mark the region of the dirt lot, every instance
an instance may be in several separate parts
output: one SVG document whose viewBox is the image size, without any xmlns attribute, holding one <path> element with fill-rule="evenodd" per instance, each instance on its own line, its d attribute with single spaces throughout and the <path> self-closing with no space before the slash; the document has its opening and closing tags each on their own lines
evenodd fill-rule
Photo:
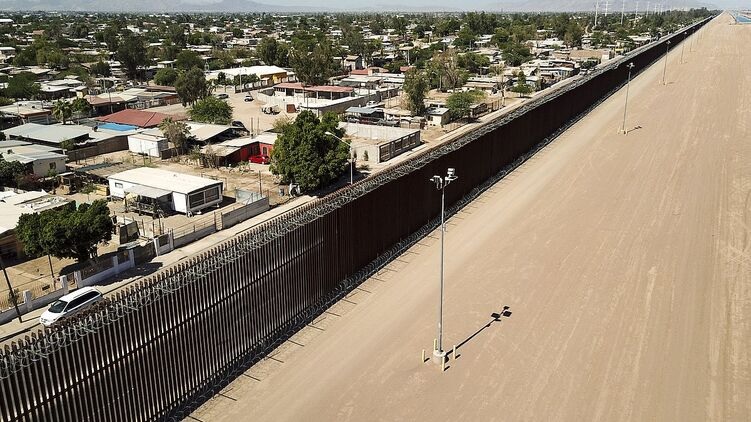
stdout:
<svg viewBox="0 0 751 422">
<path fill-rule="evenodd" d="M 447 237 L 445 324 L 445 344 L 461 344 L 458 357 L 443 374 L 434 363 L 420 363 L 420 350 L 431 349 L 435 331 L 439 243 L 434 232 L 314 323 L 282 346 L 272 357 L 254 367 L 192 415 L 202 421 L 391 420 L 544 421 L 548 420 L 657 421 L 751 421 L 751 232 L 751 132 L 751 54 L 751 26 L 732 25 L 725 14 L 705 28 L 692 52 L 686 47 L 686 63 L 679 64 L 680 51 L 673 51 L 668 62 L 668 86 L 661 85 L 662 67 L 659 63 L 632 81 L 628 127 L 641 129 L 619 135 L 625 93 L 623 89 L 562 135 L 559 139 L 450 220 Z M 501 311 L 507 305 L 512 315 L 493 322 L 491 313 Z"/>
</svg>

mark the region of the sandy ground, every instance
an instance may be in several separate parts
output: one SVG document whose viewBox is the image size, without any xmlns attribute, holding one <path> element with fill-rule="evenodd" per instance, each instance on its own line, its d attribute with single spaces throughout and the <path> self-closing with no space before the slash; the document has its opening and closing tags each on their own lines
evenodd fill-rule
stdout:
<svg viewBox="0 0 751 422">
<path fill-rule="evenodd" d="M 315 322 L 286 343 L 272 357 L 256 365 L 189 418 L 204 421 L 462 420 L 751 421 L 751 321 L 751 240 L 751 146 L 748 123 L 751 119 L 751 60 L 751 26 L 729 25 L 730 17 L 723 14 L 698 35 L 693 51 L 686 46 L 686 63 L 679 65 L 679 49 L 669 55 L 667 87 L 661 84 L 662 63 L 657 64 L 632 82 L 629 127 L 642 127 L 626 136 L 619 133 L 625 91 L 617 93 L 532 159 L 450 220 L 447 236 L 446 287 L 444 339 L 446 345 L 460 344 L 458 356 L 442 374 L 436 364 L 420 362 L 421 349 L 431 349 L 435 332 L 439 243 L 435 232 Z M 489 314 L 500 311 L 507 305 L 512 314 L 494 322 Z"/>
</svg>

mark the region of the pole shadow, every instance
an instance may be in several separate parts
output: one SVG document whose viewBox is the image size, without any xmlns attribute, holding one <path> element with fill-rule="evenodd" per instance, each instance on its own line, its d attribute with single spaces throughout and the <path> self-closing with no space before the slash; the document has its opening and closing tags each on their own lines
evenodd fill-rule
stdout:
<svg viewBox="0 0 751 422">
<path fill-rule="evenodd" d="M 494 322 L 501 322 L 502 318 L 507 318 L 511 317 L 512 313 L 509 306 L 504 306 L 502 311 L 499 313 L 494 312 L 490 315 L 491 317 L 490 321 L 486 324 L 482 326 L 476 331 L 456 346 L 458 350 L 478 335 L 483 331 L 491 326 Z M 453 358 L 457 358 L 461 355 L 457 353 L 458 355 Z"/>
<path fill-rule="evenodd" d="M 632 128 L 627 130 L 626 133 L 626 134 L 630 134 L 628 133 L 644 128 L 641 126 L 636 126 Z"/>
</svg>

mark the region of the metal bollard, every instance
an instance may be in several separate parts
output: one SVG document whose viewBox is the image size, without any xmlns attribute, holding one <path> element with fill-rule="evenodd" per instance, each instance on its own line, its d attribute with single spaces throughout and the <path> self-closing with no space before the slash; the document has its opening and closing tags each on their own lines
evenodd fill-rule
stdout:
<svg viewBox="0 0 751 422">
<path fill-rule="evenodd" d="M 444 372 L 445 372 L 446 360 L 447 360 L 444 356 L 442 359 L 441 367 L 441 371 Z"/>
<path fill-rule="evenodd" d="M 457 347 L 455 344 L 453 347 L 452 355 L 455 360 L 457 359 L 457 355 L 456 353 Z"/>
<path fill-rule="evenodd" d="M 421 363 L 425 363 L 425 349 L 422 349 L 422 358 Z"/>
<path fill-rule="evenodd" d="M 433 349 L 434 351 L 437 350 L 438 346 L 437 343 L 437 339 L 434 339 Z"/>
</svg>

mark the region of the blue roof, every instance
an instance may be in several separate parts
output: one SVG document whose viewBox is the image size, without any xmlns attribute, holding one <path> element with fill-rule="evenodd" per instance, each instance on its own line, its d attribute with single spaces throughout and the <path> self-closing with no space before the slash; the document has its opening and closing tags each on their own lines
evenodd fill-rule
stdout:
<svg viewBox="0 0 751 422">
<path fill-rule="evenodd" d="M 135 126 L 123 124 L 109 122 L 107 123 L 100 124 L 99 123 L 98 128 L 103 129 L 105 129 L 117 131 L 123 131 L 123 132 L 137 129 L 137 127 Z"/>
</svg>

